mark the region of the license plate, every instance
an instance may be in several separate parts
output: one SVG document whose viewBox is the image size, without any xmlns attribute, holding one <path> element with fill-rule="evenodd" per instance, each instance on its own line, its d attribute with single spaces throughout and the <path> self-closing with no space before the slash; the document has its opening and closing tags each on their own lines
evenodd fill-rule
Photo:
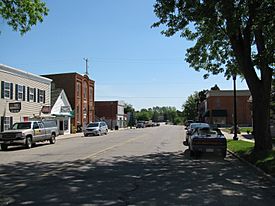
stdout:
<svg viewBox="0 0 275 206">
<path fill-rule="evenodd" d="M 206 149 L 206 152 L 214 152 L 214 149 Z"/>
</svg>

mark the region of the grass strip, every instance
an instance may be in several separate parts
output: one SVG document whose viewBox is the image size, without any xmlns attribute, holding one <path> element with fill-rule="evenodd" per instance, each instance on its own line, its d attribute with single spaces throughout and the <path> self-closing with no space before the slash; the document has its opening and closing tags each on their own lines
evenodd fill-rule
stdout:
<svg viewBox="0 0 275 206">
<path fill-rule="evenodd" d="M 254 143 L 240 140 L 236 141 L 232 140 L 227 140 L 227 145 L 228 149 L 237 154 L 249 162 L 260 168 L 266 172 L 267 173 L 275 177 L 275 150 L 269 151 L 258 152 L 254 152 L 253 147 L 254 149 Z"/>
</svg>

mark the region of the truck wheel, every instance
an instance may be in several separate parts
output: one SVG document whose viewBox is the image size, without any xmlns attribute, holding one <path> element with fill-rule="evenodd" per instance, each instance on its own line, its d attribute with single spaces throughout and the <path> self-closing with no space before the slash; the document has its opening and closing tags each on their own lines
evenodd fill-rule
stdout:
<svg viewBox="0 0 275 206">
<path fill-rule="evenodd" d="M 1 144 L 1 147 L 2 151 L 7 151 L 8 147 L 9 146 L 5 144 Z"/>
<path fill-rule="evenodd" d="M 56 140 L 56 135 L 54 133 L 51 135 L 50 144 L 55 144 Z"/>
<path fill-rule="evenodd" d="M 25 146 L 28 150 L 29 149 L 32 147 L 32 138 L 30 137 L 26 137 Z"/>
</svg>

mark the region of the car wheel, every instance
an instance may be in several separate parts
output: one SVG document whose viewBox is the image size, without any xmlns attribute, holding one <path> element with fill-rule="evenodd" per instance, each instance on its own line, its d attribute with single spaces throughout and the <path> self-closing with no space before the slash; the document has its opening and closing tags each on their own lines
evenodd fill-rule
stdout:
<svg viewBox="0 0 275 206">
<path fill-rule="evenodd" d="M 89 136 L 87 135 L 89 134 L 84 134 L 85 137 Z"/>
<path fill-rule="evenodd" d="M 54 134 L 51 135 L 50 144 L 55 144 L 56 140 L 56 135 Z"/>
<path fill-rule="evenodd" d="M 4 152 L 5 151 L 8 149 L 8 145 L 6 144 L 1 144 L 1 148 Z"/>
<path fill-rule="evenodd" d="M 30 137 L 26 137 L 25 146 L 28 150 L 29 149 L 32 147 L 32 138 Z"/>
<path fill-rule="evenodd" d="M 222 152 L 222 157 L 225 158 L 227 153 L 227 150 L 225 148 Z"/>
</svg>

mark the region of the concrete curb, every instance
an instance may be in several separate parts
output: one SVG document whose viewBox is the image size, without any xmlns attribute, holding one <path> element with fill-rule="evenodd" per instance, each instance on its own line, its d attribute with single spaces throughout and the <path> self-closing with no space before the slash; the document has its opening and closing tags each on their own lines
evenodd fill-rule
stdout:
<svg viewBox="0 0 275 206">
<path fill-rule="evenodd" d="M 264 171 L 260 168 L 249 162 L 244 159 L 237 154 L 232 151 L 228 149 L 226 150 L 236 158 L 240 160 L 242 162 L 246 164 L 258 172 L 270 181 L 275 184 L 275 178 L 269 174 Z"/>
</svg>

